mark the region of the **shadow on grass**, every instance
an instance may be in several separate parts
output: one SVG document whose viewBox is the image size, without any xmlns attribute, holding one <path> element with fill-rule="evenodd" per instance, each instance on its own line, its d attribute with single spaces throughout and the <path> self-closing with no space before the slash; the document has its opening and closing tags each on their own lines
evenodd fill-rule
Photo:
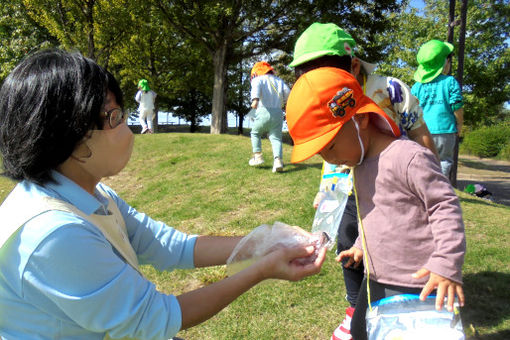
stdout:
<svg viewBox="0 0 510 340">
<path fill-rule="evenodd" d="M 282 174 L 300 171 L 306 170 L 308 168 L 314 168 L 321 169 L 322 167 L 322 163 L 318 163 L 304 164 L 299 163 L 297 164 L 284 164 L 284 169 L 282 173 Z M 264 165 L 260 165 L 254 168 L 261 170 L 266 171 L 272 171 L 272 165 L 270 162 L 266 162 Z"/>
<path fill-rule="evenodd" d="M 471 198 L 467 198 L 459 197 L 460 202 L 463 203 L 467 203 L 480 204 L 490 206 L 494 206 L 493 203 L 487 200 L 480 198 L 474 198 L 476 197 Z M 463 181 L 461 182 L 465 182 L 467 181 Z"/>
<path fill-rule="evenodd" d="M 478 160 L 473 160 L 463 159 L 460 155 L 459 160 L 460 165 L 471 168 L 476 169 L 494 171 L 509 172 L 510 174 L 510 165 L 500 164 L 492 164 L 484 163 L 483 160 L 477 161 Z"/>
<path fill-rule="evenodd" d="M 463 279 L 464 283 L 463 287 L 466 300 L 466 305 L 461 311 L 463 326 L 466 331 L 473 326 L 475 330 L 480 327 L 489 328 L 494 327 L 510 317 L 510 289 L 510 274 L 497 272 L 481 272 L 472 274 L 466 274 Z M 499 332 L 485 335 L 476 334 L 468 339 L 506 340 L 510 339 L 510 330 L 504 330 Z"/>
</svg>

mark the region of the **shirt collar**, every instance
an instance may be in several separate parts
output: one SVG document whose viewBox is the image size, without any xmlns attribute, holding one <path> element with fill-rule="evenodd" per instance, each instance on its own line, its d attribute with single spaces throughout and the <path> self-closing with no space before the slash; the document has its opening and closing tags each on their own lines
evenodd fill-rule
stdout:
<svg viewBox="0 0 510 340">
<path fill-rule="evenodd" d="M 70 203 L 88 215 L 95 213 L 98 209 L 102 209 L 108 205 L 108 201 L 98 193 L 96 188 L 95 191 L 96 197 L 86 191 L 74 182 L 62 174 L 56 171 L 52 171 L 52 176 L 56 182 L 49 182 L 45 184 L 46 187 L 54 191 L 64 200 Z"/>
</svg>

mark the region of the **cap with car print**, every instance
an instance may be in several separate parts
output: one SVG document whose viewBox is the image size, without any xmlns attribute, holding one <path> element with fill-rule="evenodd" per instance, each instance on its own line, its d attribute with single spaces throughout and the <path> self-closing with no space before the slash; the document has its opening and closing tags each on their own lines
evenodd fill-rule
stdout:
<svg viewBox="0 0 510 340">
<path fill-rule="evenodd" d="M 401 135 L 398 126 L 369 97 L 365 96 L 357 80 L 349 73 L 341 69 L 330 67 L 323 67 L 308 72 L 301 76 L 292 88 L 286 107 L 286 116 L 289 132 L 294 142 L 291 158 L 292 163 L 304 161 L 321 151 L 336 135 L 345 123 L 351 119 L 355 114 L 372 113 L 371 118 L 375 125 L 382 131 L 397 137 Z"/>
</svg>

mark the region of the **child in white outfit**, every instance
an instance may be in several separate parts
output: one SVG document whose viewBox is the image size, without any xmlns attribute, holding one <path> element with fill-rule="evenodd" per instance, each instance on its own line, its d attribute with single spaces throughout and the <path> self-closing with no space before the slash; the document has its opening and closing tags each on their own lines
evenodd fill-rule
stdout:
<svg viewBox="0 0 510 340">
<path fill-rule="evenodd" d="M 154 104 L 157 94 L 153 91 L 150 88 L 147 80 L 141 79 L 138 84 L 138 91 L 135 97 L 136 102 L 140 104 L 138 109 L 139 113 L 139 120 L 142 127 L 141 133 L 143 134 L 147 132 L 149 133 L 153 133 L 153 126 Z"/>
</svg>

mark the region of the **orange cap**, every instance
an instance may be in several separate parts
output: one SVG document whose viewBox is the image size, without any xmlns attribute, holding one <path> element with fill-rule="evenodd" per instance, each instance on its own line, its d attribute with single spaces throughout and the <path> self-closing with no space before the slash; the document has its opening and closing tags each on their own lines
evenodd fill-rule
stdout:
<svg viewBox="0 0 510 340">
<path fill-rule="evenodd" d="M 255 63 L 251 71 L 251 79 L 255 78 L 254 77 L 263 75 L 271 71 L 275 71 L 274 70 L 270 65 L 270 64 L 264 61 L 260 61 L 260 62 Z"/>
<path fill-rule="evenodd" d="M 289 132 L 294 142 L 291 158 L 292 163 L 304 161 L 322 150 L 336 135 L 343 125 L 356 114 L 365 113 L 374 113 L 377 118 L 372 121 L 383 131 L 392 134 L 396 137 L 400 136 L 400 130 L 390 117 L 368 97 L 364 95 L 359 83 L 351 74 L 341 69 L 330 67 L 323 67 L 308 72 L 301 76 L 294 85 L 287 102 L 286 111 L 286 116 Z"/>
</svg>

